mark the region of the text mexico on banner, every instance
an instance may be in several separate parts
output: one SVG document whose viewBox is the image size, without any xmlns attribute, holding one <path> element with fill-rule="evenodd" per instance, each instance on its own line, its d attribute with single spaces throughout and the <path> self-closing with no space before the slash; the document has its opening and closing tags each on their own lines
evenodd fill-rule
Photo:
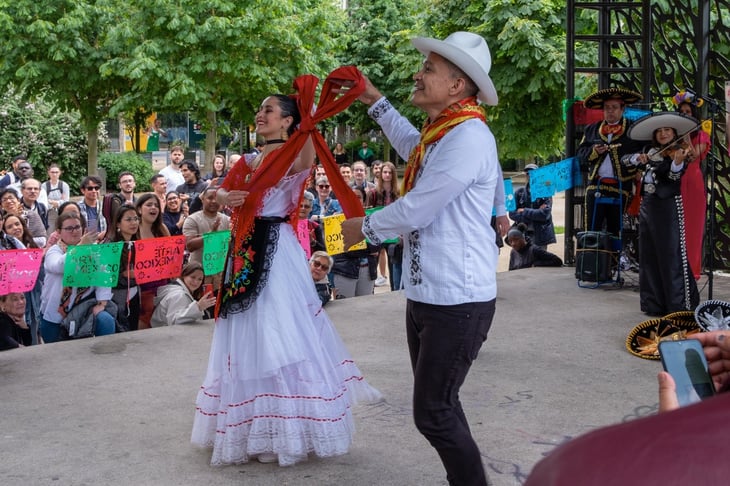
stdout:
<svg viewBox="0 0 730 486">
<path fill-rule="evenodd" d="M 331 256 L 342 253 L 345 251 L 341 225 L 346 218 L 344 214 L 340 213 L 335 215 L 329 216 L 323 218 L 324 228 L 324 236 L 327 253 Z M 349 248 L 348 251 L 364 249 L 368 248 L 367 247 L 364 239 L 363 241 Z"/>
<path fill-rule="evenodd" d="M 138 240 L 134 242 L 135 250 L 135 259 L 134 266 L 136 283 L 141 284 L 152 281 L 180 277 L 182 270 L 186 239 L 181 235 L 175 236 Z"/>
<path fill-rule="evenodd" d="M 118 279 L 121 255 L 124 242 L 81 245 L 68 247 L 64 264 L 63 285 L 69 287 L 88 287 L 92 286 L 107 287 L 112 287 L 116 286 Z"/>
<path fill-rule="evenodd" d="M 222 230 L 203 234 L 203 270 L 205 276 L 218 274 L 224 270 L 225 259 L 228 252 L 231 230 Z"/>
<path fill-rule="evenodd" d="M 17 250 L 8 250 L 0 251 L 0 295 L 6 295 L 12 293 L 26 292 L 32 290 L 35 285 L 43 256 L 43 249 L 19 249 Z"/>
</svg>

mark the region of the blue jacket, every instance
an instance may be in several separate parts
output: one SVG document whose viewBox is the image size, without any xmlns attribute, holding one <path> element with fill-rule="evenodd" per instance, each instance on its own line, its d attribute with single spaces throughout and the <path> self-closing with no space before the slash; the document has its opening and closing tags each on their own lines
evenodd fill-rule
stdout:
<svg viewBox="0 0 730 486">
<path fill-rule="evenodd" d="M 541 246 L 556 243 L 555 233 L 551 215 L 552 205 L 552 198 L 538 198 L 532 201 L 528 186 L 516 190 L 515 196 L 516 209 L 525 208 L 522 212 L 513 211 L 509 212 L 509 216 L 516 224 L 523 223 L 528 227 L 527 233 L 534 245 Z"/>
<path fill-rule="evenodd" d="M 341 207 L 339 203 L 336 199 L 330 197 L 325 200 L 324 204 L 325 210 L 325 216 L 331 216 L 331 215 L 343 212 Z M 319 198 L 315 196 L 313 203 L 312 209 L 310 213 L 310 218 L 315 215 L 320 215 L 321 211 L 321 207 L 320 203 Z"/>
</svg>

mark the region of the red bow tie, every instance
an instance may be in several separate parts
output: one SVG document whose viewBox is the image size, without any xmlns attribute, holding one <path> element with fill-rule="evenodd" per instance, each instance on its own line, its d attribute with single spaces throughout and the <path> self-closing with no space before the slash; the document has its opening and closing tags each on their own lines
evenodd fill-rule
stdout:
<svg viewBox="0 0 730 486">
<path fill-rule="evenodd" d="M 600 131 L 602 135 L 606 136 L 610 134 L 614 134 L 614 137 L 623 133 L 623 124 L 618 124 L 610 125 L 604 123 L 601 127 Z"/>
</svg>

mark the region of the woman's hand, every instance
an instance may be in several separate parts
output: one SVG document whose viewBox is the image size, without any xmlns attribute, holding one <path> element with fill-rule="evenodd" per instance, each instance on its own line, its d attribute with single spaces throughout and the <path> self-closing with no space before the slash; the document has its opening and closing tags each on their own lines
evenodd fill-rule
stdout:
<svg viewBox="0 0 730 486">
<path fill-rule="evenodd" d="M 244 204 L 246 198 L 249 194 L 249 191 L 237 190 L 227 191 L 224 189 L 218 189 L 216 196 L 219 203 L 225 206 L 234 207 L 238 207 Z"/>
<path fill-rule="evenodd" d="M 93 232 L 88 232 L 83 235 L 80 240 L 79 245 L 85 245 L 92 244 L 96 242 L 99 236 L 99 232 L 95 232 L 91 231 Z"/>
<path fill-rule="evenodd" d="M 214 305 L 216 301 L 216 298 L 212 291 L 204 294 L 197 302 L 197 304 L 201 312 L 204 311 Z"/>
</svg>

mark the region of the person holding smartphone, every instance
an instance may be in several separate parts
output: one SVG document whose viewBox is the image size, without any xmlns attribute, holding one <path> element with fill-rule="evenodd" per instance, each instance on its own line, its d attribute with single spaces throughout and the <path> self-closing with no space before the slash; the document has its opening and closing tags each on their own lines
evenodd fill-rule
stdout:
<svg viewBox="0 0 730 486">
<path fill-rule="evenodd" d="M 730 388 L 730 331 L 715 331 L 694 334 L 691 338 L 701 342 L 707 360 L 717 396 L 686 407 L 679 407 L 673 378 L 665 371 L 658 373 L 659 391 L 659 414 L 597 429 L 561 445 L 536 464 L 523 486 L 558 486 L 569 484 L 600 486 L 648 484 L 655 485 L 704 485 L 727 484 L 730 473 L 730 466 L 718 454 L 730 433 L 728 414 L 730 410 L 730 393 L 723 393 Z"/>
<path fill-rule="evenodd" d="M 181 277 L 158 289 L 157 294 L 154 300 L 155 310 L 152 315 L 151 322 L 151 327 L 159 327 L 167 325 L 190 324 L 198 322 L 204 318 L 204 311 L 214 305 L 216 299 L 211 288 L 203 289 L 204 272 L 201 264 L 194 262 L 190 262 L 183 269 Z"/>
<path fill-rule="evenodd" d="M 730 389 L 730 331 L 714 331 L 695 334 L 691 338 L 701 342 L 709 366 L 709 370 L 716 393 L 722 393 Z M 659 395 L 659 412 L 665 412 L 679 408 L 675 381 L 667 371 L 662 371 L 658 373 Z"/>
</svg>

